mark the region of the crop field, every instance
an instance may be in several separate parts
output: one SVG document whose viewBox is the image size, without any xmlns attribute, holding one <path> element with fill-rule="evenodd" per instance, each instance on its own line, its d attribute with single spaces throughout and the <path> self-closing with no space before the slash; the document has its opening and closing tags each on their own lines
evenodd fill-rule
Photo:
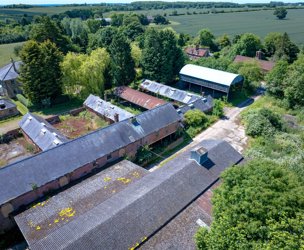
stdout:
<svg viewBox="0 0 304 250">
<path fill-rule="evenodd" d="M 0 67 L 4 66 L 4 65 L 9 63 L 11 57 L 15 60 L 19 60 L 19 58 L 15 56 L 14 51 L 14 47 L 18 45 L 22 45 L 22 41 L 21 43 L 4 44 L 0 44 Z"/>
<path fill-rule="evenodd" d="M 291 39 L 298 44 L 304 44 L 304 9 L 294 9 L 288 11 L 286 20 L 277 20 L 273 14 L 273 10 L 264 10 L 252 12 L 231 13 L 217 14 L 203 14 L 193 15 L 171 16 L 167 18 L 174 23 L 170 24 L 176 31 L 186 33 L 192 35 L 196 35 L 201 28 L 208 28 L 217 36 L 224 34 L 233 35 L 249 32 L 256 34 L 263 38 L 270 32 L 287 32 Z"/>
</svg>

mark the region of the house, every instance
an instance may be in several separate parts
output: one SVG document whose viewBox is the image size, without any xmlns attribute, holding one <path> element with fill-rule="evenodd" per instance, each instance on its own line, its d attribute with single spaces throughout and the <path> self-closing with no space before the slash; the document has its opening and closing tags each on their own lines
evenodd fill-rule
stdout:
<svg viewBox="0 0 304 250">
<path fill-rule="evenodd" d="M 145 91 L 148 91 L 157 95 L 159 95 L 170 99 L 182 104 L 189 104 L 197 100 L 202 98 L 202 96 L 178 89 L 153 81 L 149 80 L 145 80 L 140 84 L 140 88 Z"/>
<path fill-rule="evenodd" d="M 35 115 L 31 113 L 27 113 L 23 117 L 19 123 L 19 125 L 24 135 L 28 140 L 36 145 L 40 150 L 44 151 L 62 144 L 69 141 L 65 136 L 56 129 L 44 119 L 42 117 Z"/>
<path fill-rule="evenodd" d="M 0 100 L 0 120 L 13 116 L 18 115 L 19 113 L 16 106 L 13 102 L 8 99 L 3 99 L 5 98 L 1 99 Z"/>
<path fill-rule="evenodd" d="M 217 70 L 205 67 L 195 65 L 191 64 L 186 64 L 180 71 L 180 80 L 190 86 L 193 85 L 199 86 L 202 92 L 210 93 L 214 97 L 220 94 L 229 97 L 230 90 L 233 86 L 237 86 L 241 87 L 243 83 L 244 78 L 240 75 L 231 73 L 225 71 Z"/>
<path fill-rule="evenodd" d="M 127 87 L 122 86 L 124 87 L 117 87 L 115 91 L 115 95 L 131 103 L 143 108 L 148 109 L 152 109 L 158 106 L 162 105 L 166 103 L 167 102 L 163 100 L 158 98 L 144 93 Z"/>
<path fill-rule="evenodd" d="M 229 167 L 242 161 L 243 157 L 231 146 L 227 142 L 219 140 L 207 140 L 200 143 L 199 148 L 193 148 L 179 155 L 154 172 L 148 173 L 134 181 L 129 176 L 138 174 L 132 174 L 116 180 L 128 185 L 120 190 L 107 184 L 106 180 L 113 180 L 105 177 L 99 183 L 93 178 L 74 186 L 49 199 L 44 203 L 36 206 L 16 216 L 15 219 L 31 250 L 46 249 L 133 249 L 142 245 L 145 250 L 145 244 L 149 244 L 167 224 L 173 221 L 199 197 L 209 190 L 209 188 L 217 182 L 222 171 Z M 179 241 L 171 242 L 170 249 L 189 249 L 181 246 Z M 152 247 L 152 249 L 169 249 L 169 247 L 165 248 Z M 196 153 L 199 155 L 200 160 L 192 155 Z M 192 240 L 194 235 L 190 235 L 188 240 Z M 104 190 L 106 185 L 110 192 Z M 99 192 L 94 191 L 99 187 Z"/>
<path fill-rule="evenodd" d="M 257 63 L 262 71 L 265 73 L 267 73 L 272 70 L 275 65 L 275 62 L 263 60 L 258 56 L 259 54 L 257 51 L 257 56 L 255 58 L 239 55 L 236 56 L 234 60 L 234 63 L 247 62 L 257 62 Z"/>
<path fill-rule="evenodd" d="M 22 93 L 21 88 L 20 90 L 21 85 L 18 81 L 17 79 L 19 75 L 19 71 L 18 71 L 22 63 L 20 61 L 16 62 L 15 63 L 12 59 L 12 62 L 0 68 L 0 95 L 2 96 L 6 96 L 10 98 L 13 98 L 18 94 Z"/>
<path fill-rule="evenodd" d="M 191 60 L 195 60 L 203 57 L 208 57 L 210 56 L 209 49 L 207 48 L 199 48 L 197 45 L 194 49 L 194 47 L 187 47 L 185 50 L 185 52 Z"/>
<path fill-rule="evenodd" d="M 18 161 L 0 169 L 0 232 L 4 232 L 12 227 L 15 224 L 10 215 L 15 211 L 35 201 L 51 191 L 57 190 L 67 185 L 72 182 L 80 179 L 93 171 L 101 168 L 110 163 L 123 157 L 134 157 L 138 149 L 145 145 L 150 145 L 176 132 L 180 127 L 180 117 L 177 113 L 172 104 L 168 103 L 128 119 L 115 123 L 59 145 L 25 159 Z"/>
<path fill-rule="evenodd" d="M 90 94 L 88 98 L 85 100 L 84 105 L 87 109 L 101 117 L 111 123 L 116 122 L 122 121 L 134 116 L 134 115 L 127 111 L 118 107 L 118 106 L 112 104 L 101 99 L 100 97 Z"/>
<path fill-rule="evenodd" d="M 205 113 L 211 112 L 213 110 L 214 102 L 213 104 L 213 99 L 209 94 L 208 96 L 197 100 L 189 104 L 185 105 L 182 106 L 177 109 L 177 112 L 182 115 L 184 115 L 187 111 L 195 109 L 197 109 Z"/>
</svg>

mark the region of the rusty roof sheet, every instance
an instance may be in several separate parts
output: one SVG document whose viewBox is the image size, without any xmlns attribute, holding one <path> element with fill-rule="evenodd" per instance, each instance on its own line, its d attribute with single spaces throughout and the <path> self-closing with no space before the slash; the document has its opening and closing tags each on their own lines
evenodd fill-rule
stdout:
<svg viewBox="0 0 304 250">
<path fill-rule="evenodd" d="M 202 96 L 201 96 L 178 89 L 153 81 L 149 80 L 145 80 L 141 83 L 140 87 L 143 89 L 162 96 L 166 97 L 184 104 L 188 104 L 202 98 Z"/>
<path fill-rule="evenodd" d="M 100 97 L 90 94 L 88 98 L 85 100 L 84 105 L 89 108 L 93 110 L 97 113 L 112 120 L 113 121 L 115 121 L 115 115 L 118 115 L 118 121 L 122 121 L 134 116 L 133 114 L 117 106 L 103 100 Z"/>
<path fill-rule="evenodd" d="M 249 62 L 256 61 L 262 70 L 267 71 L 271 71 L 275 65 L 275 62 L 263 60 L 257 58 L 253 58 L 245 56 L 237 55 L 234 60 L 235 63 L 242 62 Z"/>
<path fill-rule="evenodd" d="M 152 109 L 158 106 L 162 105 L 166 103 L 167 102 L 163 100 L 158 98 L 144 93 L 130 88 L 128 87 L 119 87 L 115 89 L 115 94 L 121 98 L 146 109 Z"/>
</svg>

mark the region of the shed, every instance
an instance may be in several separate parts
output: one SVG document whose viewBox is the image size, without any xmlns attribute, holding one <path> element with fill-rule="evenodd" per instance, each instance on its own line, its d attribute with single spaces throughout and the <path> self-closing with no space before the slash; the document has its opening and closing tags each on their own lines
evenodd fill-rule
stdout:
<svg viewBox="0 0 304 250">
<path fill-rule="evenodd" d="M 16 94 L 22 93 L 21 89 L 20 88 L 21 84 L 17 81 L 17 79 L 19 75 L 19 69 L 21 65 L 21 61 L 16 62 L 12 61 L 12 62 L 0 68 L 0 95 L 5 96 L 12 98 L 16 96 Z"/>
<path fill-rule="evenodd" d="M 38 116 L 31 113 L 27 113 L 27 114 L 23 116 L 22 120 L 18 123 L 23 132 L 26 136 L 28 138 L 43 151 L 55 147 L 68 141 L 69 141 L 63 134 L 56 129 L 44 119 L 43 118 Z"/>
<path fill-rule="evenodd" d="M 177 108 L 177 112 L 182 115 L 186 113 L 188 111 L 193 109 L 197 109 L 205 113 L 212 111 L 214 105 L 213 103 L 213 99 L 209 94 L 208 96 L 197 100 L 189 104 L 181 106 L 178 110 Z"/>
<path fill-rule="evenodd" d="M 19 113 L 16 106 L 13 102 L 8 99 L 0 99 L 0 120 L 3 119 L 13 116 L 18 115 Z"/>
<path fill-rule="evenodd" d="M 129 102 L 146 109 L 152 109 L 158 106 L 162 105 L 166 103 L 167 102 L 163 100 L 158 98 L 144 93 L 130 88 L 128 87 L 117 87 L 115 91 L 115 95 Z"/>
<path fill-rule="evenodd" d="M 110 121 L 111 122 L 115 122 L 122 121 L 134 116 L 133 114 L 117 106 L 103 100 L 100 97 L 90 94 L 88 98 L 84 101 L 84 106 L 98 115 Z"/>
<path fill-rule="evenodd" d="M 183 104 L 188 104 L 202 98 L 202 96 L 191 93 L 162 84 L 154 81 L 149 80 L 145 79 L 140 85 L 141 89 L 154 93 L 173 100 Z"/>
<path fill-rule="evenodd" d="M 197 85 L 201 87 L 202 90 L 204 88 L 213 91 L 213 96 L 215 91 L 224 93 L 228 96 L 231 86 L 238 85 L 242 84 L 244 79 L 241 75 L 231 73 L 223 71 L 195 65 L 191 64 L 187 64 L 181 69 L 180 74 L 180 80 L 186 83 Z"/>
</svg>

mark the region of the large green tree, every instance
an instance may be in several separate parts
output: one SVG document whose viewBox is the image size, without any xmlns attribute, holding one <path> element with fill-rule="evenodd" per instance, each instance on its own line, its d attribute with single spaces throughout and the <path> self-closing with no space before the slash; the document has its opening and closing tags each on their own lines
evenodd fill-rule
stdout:
<svg viewBox="0 0 304 250">
<path fill-rule="evenodd" d="M 280 20 L 285 18 L 287 16 L 287 12 L 286 8 L 282 7 L 279 7 L 275 9 L 273 15 L 275 15 L 279 20 L 280 18 Z"/>
<path fill-rule="evenodd" d="M 237 249 L 299 249 L 304 245 L 304 201 L 303 194 L 304 188 L 303 184 L 295 174 L 284 167 L 280 167 L 272 162 L 260 160 L 251 161 L 244 166 L 238 166 L 230 168 L 222 174 L 222 184 L 214 191 L 213 202 L 213 220 L 210 231 L 202 228 L 197 232 L 196 239 L 198 249 L 214 249 L 218 250 Z"/>
<path fill-rule="evenodd" d="M 172 30 L 168 29 L 158 31 L 155 29 L 151 29 L 146 32 L 144 43 L 144 46 L 142 54 L 142 59 L 143 73 L 144 77 L 154 80 L 166 83 L 172 82 L 176 77 L 184 64 L 184 57 L 183 53 L 181 49 L 177 44 L 177 39 L 175 34 Z"/>
<path fill-rule="evenodd" d="M 47 16 L 42 16 L 44 17 L 39 17 L 36 22 L 33 26 L 30 32 L 30 38 L 38 42 L 43 42 L 47 40 L 49 40 L 54 43 L 55 43 L 58 48 L 64 53 L 66 53 L 70 50 L 72 49 L 71 41 L 70 41 L 68 37 L 64 35 L 64 33 L 63 29 L 59 24 L 52 20 Z"/>
<path fill-rule="evenodd" d="M 251 33 L 246 33 L 242 35 L 241 36 L 237 42 L 236 42 L 232 48 L 231 53 L 232 56 L 238 55 L 242 55 L 246 56 L 253 57 L 256 55 L 256 51 L 260 50 L 262 48 L 262 44 L 260 38 L 257 36 Z"/>
<path fill-rule="evenodd" d="M 67 94 L 72 95 L 77 95 L 81 97 L 86 98 L 90 94 L 95 94 L 101 96 L 103 96 L 106 86 L 109 80 L 110 61 L 110 57 L 108 53 L 105 49 L 98 48 L 98 49 L 92 51 L 90 55 L 70 53 L 67 54 L 61 64 L 61 67 L 63 74 L 64 89 Z"/>
<path fill-rule="evenodd" d="M 62 54 L 58 49 L 55 44 L 48 40 L 41 43 L 34 41 L 29 41 L 25 43 L 20 52 L 20 57 L 23 63 L 20 73 L 20 80 L 23 84 L 23 89 L 26 96 L 30 99 L 32 103 L 40 105 L 38 104 L 48 103 L 55 99 L 55 97 L 61 94 L 61 76 L 60 63 L 62 59 Z"/>
<path fill-rule="evenodd" d="M 111 73 L 114 86 L 124 86 L 130 84 L 134 80 L 136 75 L 135 68 L 135 63 L 132 57 L 131 52 L 131 48 L 130 44 L 127 39 L 123 34 L 119 33 L 113 37 L 113 40 L 109 47 L 109 50 L 111 58 Z"/>
</svg>

